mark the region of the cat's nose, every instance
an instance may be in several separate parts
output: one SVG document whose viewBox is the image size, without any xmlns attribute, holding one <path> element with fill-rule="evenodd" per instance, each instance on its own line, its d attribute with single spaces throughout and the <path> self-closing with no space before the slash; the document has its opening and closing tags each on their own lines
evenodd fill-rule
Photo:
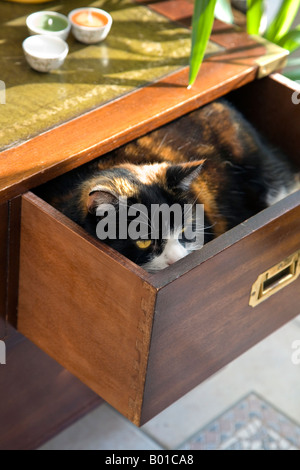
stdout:
<svg viewBox="0 0 300 470">
<path fill-rule="evenodd" d="M 170 266 L 175 263 L 175 261 L 167 260 L 167 265 Z"/>
</svg>

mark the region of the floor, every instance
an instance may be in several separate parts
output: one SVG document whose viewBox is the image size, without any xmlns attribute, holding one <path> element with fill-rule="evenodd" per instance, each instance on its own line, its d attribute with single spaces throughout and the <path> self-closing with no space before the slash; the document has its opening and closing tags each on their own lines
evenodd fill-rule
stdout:
<svg viewBox="0 0 300 470">
<path fill-rule="evenodd" d="M 141 428 L 137 428 L 108 405 L 103 405 L 73 425 L 41 448 L 41 450 L 131 450 L 190 449 L 208 450 L 217 449 L 280 449 L 289 450 L 300 449 L 300 316 L 289 323 L 174 404 Z"/>
</svg>

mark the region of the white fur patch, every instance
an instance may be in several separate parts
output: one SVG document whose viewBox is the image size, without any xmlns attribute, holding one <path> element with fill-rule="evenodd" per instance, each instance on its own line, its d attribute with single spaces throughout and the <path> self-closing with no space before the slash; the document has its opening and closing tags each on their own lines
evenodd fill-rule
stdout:
<svg viewBox="0 0 300 470">
<path fill-rule="evenodd" d="M 155 272 L 164 269 L 178 261 L 186 256 L 190 253 L 186 248 L 184 248 L 178 239 L 172 238 L 167 241 L 164 250 L 161 255 L 155 258 L 148 263 L 143 266 L 147 271 L 151 272 Z"/>
<path fill-rule="evenodd" d="M 297 182 L 289 188 L 285 187 L 282 186 L 279 190 L 270 190 L 267 196 L 266 201 L 269 206 L 273 205 L 282 200 L 291 194 L 295 192 L 300 189 L 300 183 L 298 182 Z"/>
</svg>

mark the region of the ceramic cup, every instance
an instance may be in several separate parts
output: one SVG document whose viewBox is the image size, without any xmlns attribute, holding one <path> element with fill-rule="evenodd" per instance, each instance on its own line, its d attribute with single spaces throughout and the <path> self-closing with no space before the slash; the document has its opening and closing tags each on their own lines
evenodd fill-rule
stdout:
<svg viewBox="0 0 300 470">
<path fill-rule="evenodd" d="M 46 35 L 35 35 L 27 38 L 23 43 L 23 48 L 26 59 L 29 65 L 36 71 L 45 73 L 58 68 L 63 64 L 68 54 L 69 50 L 68 44 L 60 38 Z"/>
<path fill-rule="evenodd" d="M 90 7 L 84 7 L 86 8 L 81 8 L 71 11 L 69 15 L 69 19 L 72 25 L 72 32 L 76 39 L 81 42 L 85 44 L 94 44 L 102 41 L 106 38 L 110 31 L 113 21 L 111 15 L 105 11 L 100 9 Z"/>
<path fill-rule="evenodd" d="M 34 34 L 41 35 L 49 35 L 60 38 L 66 40 L 69 34 L 71 28 L 71 24 L 69 20 L 66 16 L 56 12 L 48 11 L 41 11 L 32 14 L 27 18 L 26 22 L 29 34 L 34 35 Z"/>
</svg>

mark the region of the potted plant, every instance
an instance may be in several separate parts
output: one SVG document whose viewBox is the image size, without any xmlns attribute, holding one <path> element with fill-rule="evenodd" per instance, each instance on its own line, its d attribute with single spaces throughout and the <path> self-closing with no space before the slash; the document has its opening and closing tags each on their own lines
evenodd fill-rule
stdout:
<svg viewBox="0 0 300 470">
<path fill-rule="evenodd" d="M 278 11 L 270 25 L 265 27 L 262 23 L 265 13 L 265 9 L 266 5 L 265 0 L 247 0 L 247 30 L 249 34 L 261 34 L 268 40 L 286 49 L 291 53 L 300 48 L 300 25 L 293 29 L 291 27 L 300 8 L 300 0 L 282 0 L 281 5 Z M 206 48 L 212 29 L 215 16 L 228 22 L 233 17 L 230 13 L 231 9 L 231 4 L 229 0 L 195 0 L 194 12 L 192 26 L 192 46 L 190 60 L 190 67 L 189 86 L 191 87 L 195 81 L 199 71 L 205 54 Z M 294 71 L 291 77 L 295 79 L 300 78 L 300 69 Z M 300 59 L 290 61 L 289 65 L 300 63 Z"/>
</svg>

